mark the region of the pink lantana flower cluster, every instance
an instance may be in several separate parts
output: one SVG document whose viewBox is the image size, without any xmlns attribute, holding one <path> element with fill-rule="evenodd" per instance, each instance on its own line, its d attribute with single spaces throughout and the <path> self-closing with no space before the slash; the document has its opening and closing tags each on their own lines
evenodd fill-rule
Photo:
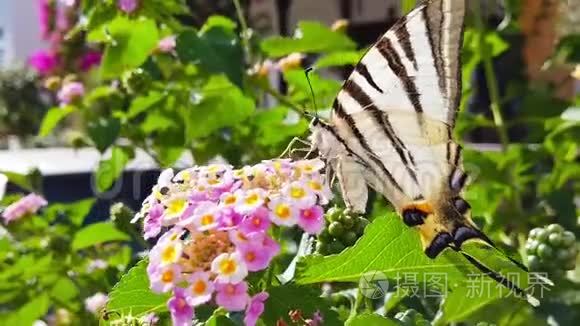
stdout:
<svg viewBox="0 0 580 326">
<path fill-rule="evenodd" d="M 6 207 L 2 213 L 2 217 L 4 218 L 4 222 L 7 224 L 13 221 L 19 220 L 21 218 L 30 214 L 34 214 L 41 208 L 47 205 L 49 203 L 43 197 L 34 193 L 31 193 L 16 202 Z"/>
<path fill-rule="evenodd" d="M 269 295 L 265 292 L 250 294 L 245 280 L 248 274 L 266 269 L 280 250 L 280 244 L 271 236 L 273 227 L 298 227 L 309 234 L 318 234 L 324 226 L 323 207 L 332 197 L 323 173 L 324 163 L 318 159 L 295 161 L 281 159 L 264 161 L 256 165 L 234 170 L 230 165 L 220 164 L 186 169 L 174 175 L 173 170 L 165 170 L 160 176 L 158 182 L 135 219 L 143 218 L 144 238 L 154 238 L 166 229 L 149 253 L 149 264 L 147 269 L 151 289 L 158 293 L 173 292 L 168 304 L 175 325 L 189 324 L 194 316 L 195 307 L 211 301 L 229 311 L 245 311 L 245 325 L 254 325 L 264 310 L 264 303 Z"/>
</svg>

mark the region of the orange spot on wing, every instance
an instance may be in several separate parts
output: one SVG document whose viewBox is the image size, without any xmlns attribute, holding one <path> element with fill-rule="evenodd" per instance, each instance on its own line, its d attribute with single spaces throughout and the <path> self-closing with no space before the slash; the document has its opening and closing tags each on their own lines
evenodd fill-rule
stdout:
<svg viewBox="0 0 580 326">
<path fill-rule="evenodd" d="M 410 209 L 416 209 L 421 211 L 427 214 L 428 215 L 433 213 L 434 212 L 433 208 L 429 203 L 425 202 L 420 202 L 416 203 L 413 203 L 406 206 L 401 210 L 404 211 Z"/>
</svg>

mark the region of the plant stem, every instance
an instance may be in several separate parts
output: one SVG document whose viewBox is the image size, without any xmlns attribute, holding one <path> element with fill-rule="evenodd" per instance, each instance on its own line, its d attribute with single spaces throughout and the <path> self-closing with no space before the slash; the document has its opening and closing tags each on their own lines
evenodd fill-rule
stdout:
<svg viewBox="0 0 580 326">
<path fill-rule="evenodd" d="M 249 32 L 249 28 L 245 18 L 243 10 L 239 0 L 233 0 L 233 3 L 235 7 L 237 16 L 241 26 L 242 31 L 241 32 L 241 39 L 247 54 L 248 58 L 248 62 L 251 62 L 252 55 L 251 51 L 251 47 L 249 41 L 250 34 Z"/>
<path fill-rule="evenodd" d="M 266 93 L 273 97 L 282 104 L 287 106 L 294 111 L 304 118 L 309 119 L 309 117 L 305 114 L 305 110 L 301 108 L 296 104 L 291 101 L 285 96 L 268 85 L 258 82 L 253 82 L 254 85 Z"/>
<path fill-rule="evenodd" d="M 273 278 L 274 276 L 275 268 L 275 264 L 271 263 L 267 270 L 265 288 L 262 290 L 266 290 L 271 287 Z M 272 231 L 273 240 L 280 244 L 281 234 L 281 230 L 278 228 L 273 228 Z"/>
<path fill-rule="evenodd" d="M 363 298 L 362 292 L 360 288 L 357 289 L 357 294 L 349 316 L 349 319 L 355 317 L 361 304 L 364 299 Z"/>
<path fill-rule="evenodd" d="M 509 139 L 507 129 L 501 111 L 501 101 L 499 93 L 499 89 L 490 51 L 486 38 L 487 31 L 482 20 L 480 9 L 478 5 L 475 21 L 480 33 L 478 33 L 478 45 L 479 51 L 482 57 L 482 61 L 490 100 L 490 106 L 495 126 L 501 142 L 503 153 L 507 150 L 509 143 Z"/>
</svg>

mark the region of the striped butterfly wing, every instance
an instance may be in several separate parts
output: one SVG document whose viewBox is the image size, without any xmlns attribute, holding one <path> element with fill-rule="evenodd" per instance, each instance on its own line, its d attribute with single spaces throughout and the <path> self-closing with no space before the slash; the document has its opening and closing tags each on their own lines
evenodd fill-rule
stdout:
<svg viewBox="0 0 580 326">
<path fill-rule="evenodd" d="M 461 95 L 461 67 L 460 54 L 466 5 L 465 0 L 429 0 L 416 8 L 387 31 L 363 57 L 345 83 L 335 100 L 330 123 L 319 122 L 316 118 L 311 126 L 313 146 L 330 161 L 340 181 L 343 197 L 348 207 L 363 213 L 368 196 L 366 184 L 383 194 L 396 208 L 407 225 L 418 229 L 425 254 L 433 259 L 446 248 L 457 250 L 480 271 L 536 306 L 539 301 L 499 273 L 494 271 L 461 248 L 465 240 L 475 240 L 494 247 L 490 239 L 478 229 L 472 220 L 469 205 L 460 195 L 467 176 L 461 170 L 461 147 L 452 140 L 452 134 Z M 509 258 L 514 264 L 525 270 L 525 266 Z"/>
<path fill-rule="evenodd" d="M 363 57 L 345 83 L 334 102 L 331 122 L 339 136 L 343 139 L 350 150 L 358 154 L 374 173 L 374 177 L 383 180 L 381 192 L 397 207 L 399 203 L 435 196 L 443 179 L 449 178 L 460 165 L 459 148 L 451 139 L 451 132 L 454 125 L 461 94 L 461 69 L 460 52 L 462 41 L 465 6 L 465 0 L 432 0 L 423 3 L 400 20 L 375 43 Z"/>
</svg>

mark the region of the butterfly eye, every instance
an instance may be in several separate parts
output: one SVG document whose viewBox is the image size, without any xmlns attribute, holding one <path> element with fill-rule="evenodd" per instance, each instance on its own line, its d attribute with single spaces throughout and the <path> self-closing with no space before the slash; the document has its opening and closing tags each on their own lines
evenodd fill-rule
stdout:
<svg viewBox="0 0 580 326">
<path fill-rule="evenodd" d="M 454 206 L 460 214 L 464 214 L 472 207 L 462 198 L 458 197 L 453 200 L 453 204 Z"/>
<path fill-rule="evenodd" d="M 403 220 L 406 225 L 411 226 L 415 226 L 420 225 L 424 223 L 424 220 L 427 216 L 428 215 L 424 212 L 415 208 L 411 208 L 403 211 Z"/>
</svg>

